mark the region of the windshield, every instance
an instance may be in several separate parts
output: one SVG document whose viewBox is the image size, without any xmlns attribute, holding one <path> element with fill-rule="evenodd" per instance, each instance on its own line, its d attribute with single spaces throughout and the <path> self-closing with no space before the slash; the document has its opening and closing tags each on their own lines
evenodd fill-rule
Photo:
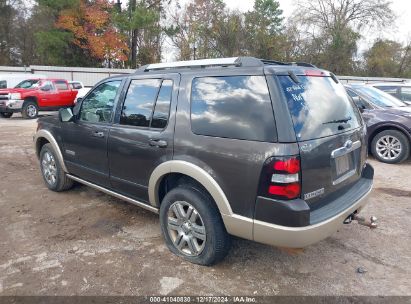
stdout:
<svg viewBox="0 0 411 304">
<path fill-rule="evenodd" d="M 21 82 L 14 88 L 21 88 L 25 89 L 34 88 L 38 87 L 39 85 L 40 80 L 26 80 Z"/>
<path fill-rule="evenodd" d="M 334 82 L 331 77 L 319 77 L 297 76 L 301 83 L 296 83 L 288 76 L 278 76 L 280 82 L 286 97 L 288 106 L 293 120 L 294 126 L 298 141 L 302 141 L 334 135 L 359 127 L 361 123 L 360 114 L 349 98 L 343 86 Z"/>
<path fill-rule="evenodd" d="M 377 89 L 372 87 L 362 86 L 356 86 L 352 88 L 357 91 L 359 94 L 364 95 L 371 102 L 376 105 L 380 107 L 388 108 L 395 107 L 402 107 L 406 106 L 406 104 L 389 94 Z"/>
</svg>

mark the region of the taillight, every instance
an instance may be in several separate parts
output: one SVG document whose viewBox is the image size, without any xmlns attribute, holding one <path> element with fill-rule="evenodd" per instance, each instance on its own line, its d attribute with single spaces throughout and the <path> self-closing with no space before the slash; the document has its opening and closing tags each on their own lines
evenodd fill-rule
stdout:
<svg viewBox="0 0 411 304">
<path fill-rule="evenodd" d="M 259 190 L 259 196 L 270 197 L 286 200 L 294 199 L 300 197 L 301 193 L 301 185 L 300 180 L 301 164 L 299 156 L 293 156 L 291 157 L 274 157 L 267 160 L 264 164 L 260 179 Z"/>
</svg>

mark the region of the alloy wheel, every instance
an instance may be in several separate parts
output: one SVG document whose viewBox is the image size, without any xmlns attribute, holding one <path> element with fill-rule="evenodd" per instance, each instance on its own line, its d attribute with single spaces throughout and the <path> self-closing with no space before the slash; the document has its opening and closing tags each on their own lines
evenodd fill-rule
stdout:
<svg viewBox="0 0 411 304">
<path fill-rule="evenodd" d="M 168 212 L 167 225 L 168 233 L 175 247 L 183 254 L 187 256 L 197 256 L 201 254 L 204 249 L 206 241 L 206 231 L 203 220 L 197 210 L 192 205 L 185 201 L 175 201 L 170 207 Z"/>
<path fill-rule="evenodd" d="M 36 117 L 37 113 L 37 109 L 36 106 L 32 105 L 28 105 L 27 110 L 27 115 L 32 118 L 35 117 Z"/>
<path fill-rule="evenodd" d="M 56 183 L 57 179 L 57 168 L 56 163 L 54 157 L 50 152 L 46 151 L 43 155 L 41 165 L 42 163 L 42 168 L 43 174 L 48 184 L 52 186 Z"/>
<path fill-rule="evenodd" d="M 376 142 L 376 151 L 379 157 L 385 160 L 391 161 L 397 159 L 400 155 L 402 151 L 402 145 L 399 139 L 391 135 L 386 135 L 382 137 Z"/>
</svg>

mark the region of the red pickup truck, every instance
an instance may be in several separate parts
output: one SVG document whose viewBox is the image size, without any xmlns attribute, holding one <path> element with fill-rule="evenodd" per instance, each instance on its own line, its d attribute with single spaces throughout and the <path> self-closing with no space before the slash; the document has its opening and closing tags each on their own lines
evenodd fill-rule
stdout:
<svg viewBox="0 0 411 304">
<path fill-rule="evenodd" d="M 72 90 L 66 80 L 60 79 L 30 79 L 22 82 L 12 89 L 0 89 L 0 117 L 9 118 L 14 114 L 12 113 L 20 112 L 24 118 L 32 119 L 37 117 L 39 111 L 50 111 L 57 110 L 61 108 L 73 106 L 77 94 L 77 90 Z"/>
</svg>

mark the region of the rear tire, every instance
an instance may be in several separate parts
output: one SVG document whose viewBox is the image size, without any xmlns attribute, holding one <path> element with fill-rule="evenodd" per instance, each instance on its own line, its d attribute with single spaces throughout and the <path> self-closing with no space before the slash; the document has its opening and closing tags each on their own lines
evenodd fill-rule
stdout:
<svg viewBox="0 0 411 304">
<path fill-rule="evenodd" d="M 380 161 L 385 163 L 392 164 L 400 163 L 408 159 L 410 155 L 410 142 L 406 136 L 402 132 L 395 130 L 387 130 L 379 133 L 373 138 L 371 145 L 372 153 L 376 159 Z"/>
<path fill-rule="evenodd" d="M 161 228 L 165 242 L 170 251 L 190 262 L 196 264 L 210 266 L 222 260 L 227 254 L 229 250 L 231 241 L 230 237 L 227 232 L 218 209 L 213 200 L 206 194 L 197 189 L 185 185 L 176 187 L 166 194 L 160 206 L 160 218 Z"/>
<path fill-rule="evenodd" d="M 51 190 L 56 192 L 60 192 L 65 191 L 73 187 L 74 181 L 68 178 L 66 174 L 63 170 L 54 150 L 51 144 L 47 142 L 42 148 L 40 152 L 40 169 L 44 180 L 47 187 Z"/>
<path fill-rule="evenodd" d="M 13 114 L 14 113 L 7 112 L 0 112 L 0 117 L 5 118 L 11 118 Z"/>
<path fill-rule="evenodd" d="M 39 109 L 37 103 L 33 101 L 28 101 L 24 103 L 21 114 L 22 114 L 23 118 L 28 119 L 33 119 L 37 118 Z"/>
</svg>

